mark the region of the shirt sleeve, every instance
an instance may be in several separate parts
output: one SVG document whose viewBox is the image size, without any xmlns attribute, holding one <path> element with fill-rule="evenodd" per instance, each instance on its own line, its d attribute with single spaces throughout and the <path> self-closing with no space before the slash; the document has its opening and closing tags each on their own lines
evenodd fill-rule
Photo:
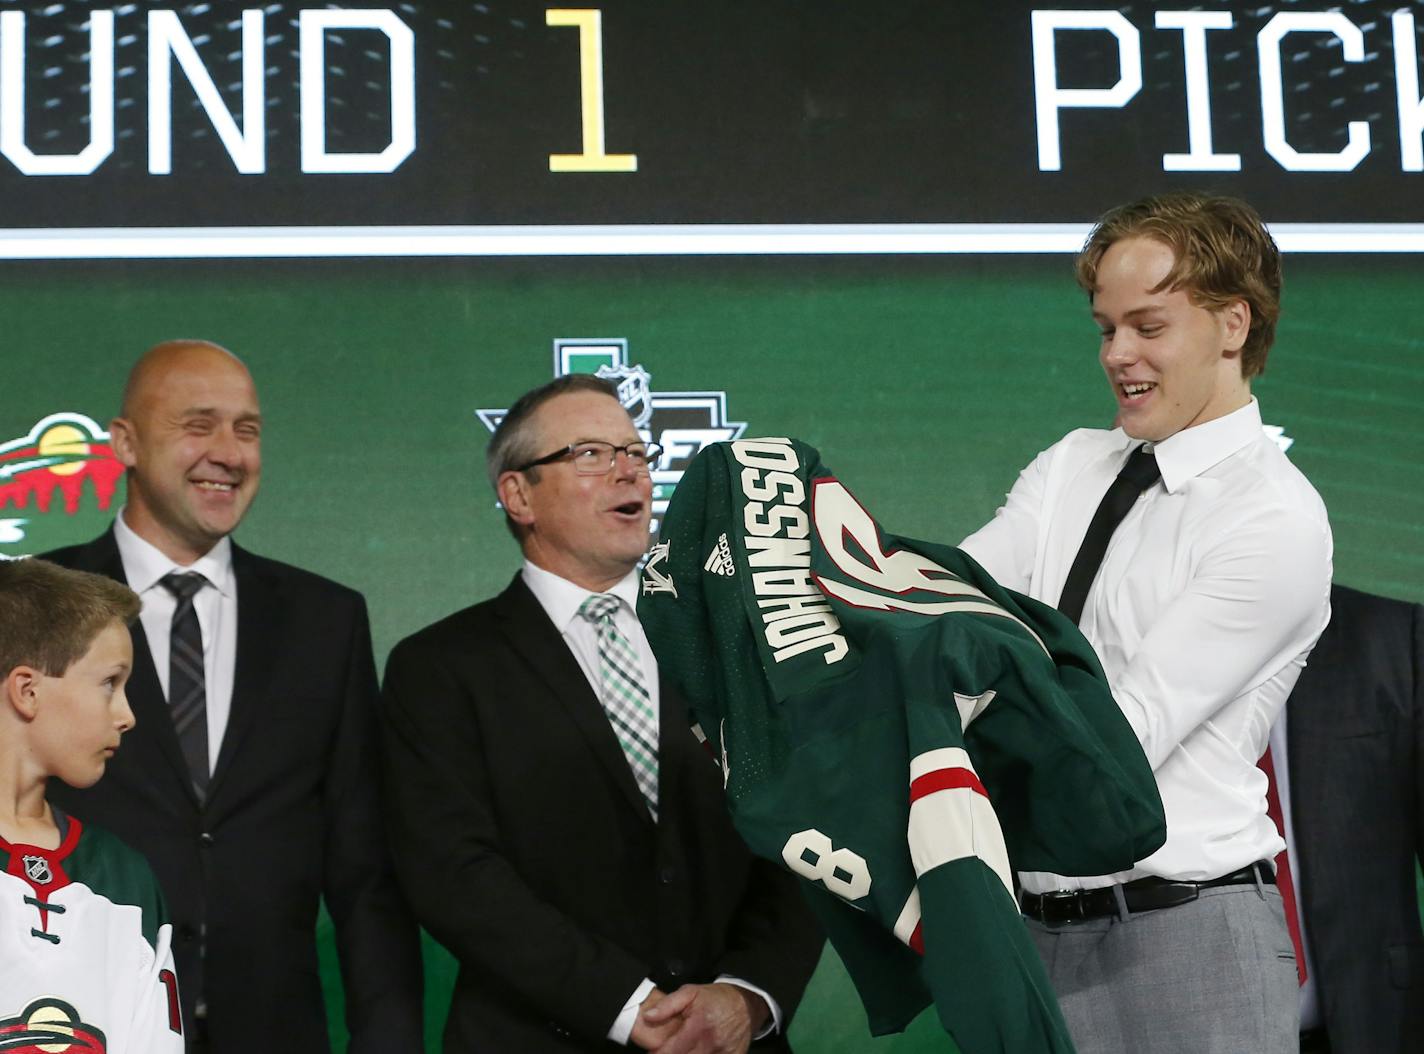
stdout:
<svg viewBox="0 0 1424 1054">
<path fill-rule="evenodd" d="M 731 975 L 724 975 L 717 976 L 717 982 L 731 985 L 742 989 L 760 997 L 769 1009 L 770 1015 L 767 1021 L 760 1030 L 752 1036 L 753 1042 L 768 1036 L 781 1033 L 783 1029 L 783 1021 L 781 1009 L 776 1001 L 768 992 L 749 982 Z"/>
<path fill-rule="evenodd" d="M 609 1029 L 608 1040 L 621 1045 L 627 1045 L 641 1005 L 656 986 L 652 980 L 645 978 L 635 990 Z"/>
<path fill-rule="evenodd" d="M 961 542 L 960 547 L 982 566 L 1000 585 L 1028 594 L 1036 562 L 1041 529 L 1046 482 L 1056 447 L 1043 451 L 1021 471 L 1005 501 L 989 522 Z"/>
<path fill-rule="evenodd" d="M 185 1045 L 176 976 L 171 948 L 172 926 L 164 923 L 158 930 L 153 959 L 142 968 L 139 989 L 139 997 L 134 1003 L 134 1016 L 126 1049 L 151 1054 L 183 1054 Z"/>
<path fill-rule="evenodd" d="M 1308 652 L 1323 629 L 1328 613 L 1328 593 L 1331 574 L 1331 546 L 1328 530 L 1283 504 L 1259 509 L 1221 532 L 1221 539 L 1204 552 L 1186 590 L 1165 608 L 1136 647 L 1131 660 L 1111 686 L 1113 695 L 1134 730 L 1154 771 L 1184 739 L 1225 704 L 1264 683 Z M 1286 684 L 1276 703 L 1283 704 L 1292 684 Z M 1269 724 L 1277 714 L 1273 712 L 1262 715 Z"/>
</svg>

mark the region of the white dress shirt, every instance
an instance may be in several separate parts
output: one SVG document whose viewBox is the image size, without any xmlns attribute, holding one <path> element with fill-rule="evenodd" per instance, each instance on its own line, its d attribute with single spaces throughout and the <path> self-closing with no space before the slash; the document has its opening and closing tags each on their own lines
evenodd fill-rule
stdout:
<svg viewBox="0 0 1424 1054">
<path fill-rule="evenodd" d="M 171 621 L 178 601 L 160 580 L 173 571 L 201 573 L 208 582 L 193 595 L 193 606 L 199 622 L 203 644 L 209 773 L 214 769 L 230 713 L 235 671 L 237 627 L 237 588 L 232 566 L 230 538 L 223 537 L 213 548 L 188 567 L 177 564 L 127 526 L 122 508 L 114 523 L 115 537 L 127 583 L 142 599 L 140 619 L 163 694 L 169 697 Z"/>
<path fill-rule="evenodd" d="M 597 625 L 579 614 L 580 607 L 593 592 L 541 568 L 526 560 L 521 571 L 523 580 L 560 633 L 577 661 L 596 697 L 602 697 Z M 656 723 L 660 718 L 660 694 L 656 659 L 636 614 L 638 576 L 636 568 L 606 592 L 622 601 L 613 616 L 615 627 L 633 646 L 640 660 Z M 632 994 L 608 1032 L 609 1039 L 624 1046 L 628 1043 L 641 1005 L 656 986 L 651 979 L 645 978 Z M 771 1011 L 769 1022 L 754 1038 L 760 1038 L 781 1028 L 782 1016 L 778 1004 L 767 992 L 748 982 L 728 975 L 721 975 L 716 980 L 740 987 L 761 997 Z"/>
<path fill-rule="evenodd" d="M 1218 419 L 1181 431 L 1153 447 L 1162 478 L 1145 491 L 1112 535 L 1101 568 L 1087 595 L 1080 626 L 1101 660 L 1115 699 L 1135 732 L 1156 775 L 1166 814 L 1167 840 L 1163 847 L 1128 871 L 1089 879 L 1026 872 L 1020 879 L 1029 892 L 1102 886 L 1147 876 L 1205 882 L 1275 856 L 1284 845 L 1265 809 L 1266 777 L 1257 767 L 1271 728 L 1328 618 L 1333 541 L 1323 504 L 1315 490 L 1263 431 L 1255 398 L 1247 406 Z M 1003 585 L 1055 605 L 1097 505 L 1137 442 L 1123 432 L 1082 429 L 1069 434 L 1026 467 L 993 520 L 961 545 Z"/>
</svg>

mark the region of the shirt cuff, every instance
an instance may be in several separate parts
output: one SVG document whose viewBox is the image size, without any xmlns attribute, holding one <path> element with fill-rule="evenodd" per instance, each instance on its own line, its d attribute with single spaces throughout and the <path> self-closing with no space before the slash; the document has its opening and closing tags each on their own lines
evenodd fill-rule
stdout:
<svg viewBox="0 0 1424 1054">
<path fill-rule="evenodd" d="M 716 982 L 732 985 L 759 996 L 769 1009 L 770 1015 L 767 1022 L 760 1031 L 752 1036 L 753 1041 L 759 1040 L 768 1036 L 782 1033 L 782 1015 L 778 1004 L 766 991 L 751 983 L 739 978 L 725 974 L 717 977 Z"/>
<path fill-rule="evenodd" d="M 645 978 L 635 990 L 611 1026 L 607 1034 L 609 1040 L 620 1045 L 627 1045 L 641 1005 L 656 986 L 651 979 Z"/>
</svg>

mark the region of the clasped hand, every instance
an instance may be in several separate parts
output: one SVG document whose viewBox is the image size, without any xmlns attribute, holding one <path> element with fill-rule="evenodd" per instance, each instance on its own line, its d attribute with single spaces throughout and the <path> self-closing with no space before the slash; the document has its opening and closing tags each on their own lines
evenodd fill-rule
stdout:
<svg viewBox="0 0 1424 1054">
<path fill-rule="evenodd" d="M 769 1014 L 766 1004 L 759 996 L 727 982 L 707 985 L 684 985 L 667 995 L 656 988 L 642 1004 L 630 1037 L 632 1044 L 655 1054 L 745 1054 L 755 1033 L 762 1028 Z"/>
</svg>

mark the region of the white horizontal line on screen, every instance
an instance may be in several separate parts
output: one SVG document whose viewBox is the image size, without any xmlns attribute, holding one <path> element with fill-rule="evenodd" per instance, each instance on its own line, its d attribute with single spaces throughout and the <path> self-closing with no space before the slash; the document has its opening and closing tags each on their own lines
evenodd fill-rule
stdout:
<svg viewBox="0 0 1424 1054">
<path fill-rule="evenodd" d="M 1077 253 L 1091 225 L 1077 224 L 709 224 L 681 225 L 213 227 L 35 228 L 0 229 L 0 260 L 214 259 L 468 257 L 1054 254 Z M 1270 227 L 1284 253 L 1424 253 L 1424 224 L 1279 224 Z"/>
</svg>

